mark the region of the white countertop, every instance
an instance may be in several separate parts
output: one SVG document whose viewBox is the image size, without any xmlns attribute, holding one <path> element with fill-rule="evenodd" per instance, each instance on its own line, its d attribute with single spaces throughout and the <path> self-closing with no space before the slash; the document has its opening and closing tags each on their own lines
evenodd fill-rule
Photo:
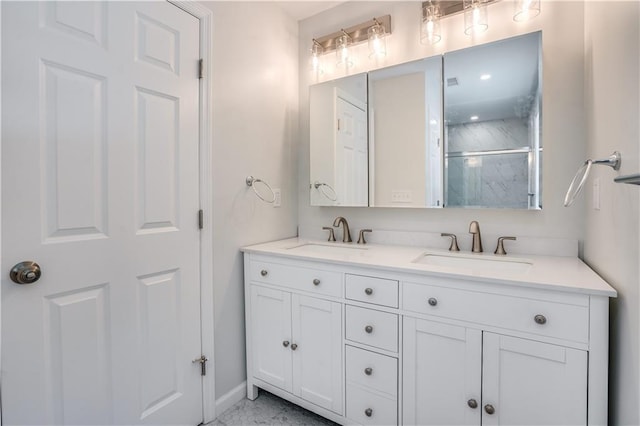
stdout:
<svg viewBox="0 0 640 426">
<path fill-rule="evenodd" d="M 511 255 L 503 256 L 495 255 L 491 252 L 480 253 L 460 252 L 455 253 L 444 250 L 414 247 L 370 244 L 360 245 L 354 243 L 330 242 L 293 238 L 248 246 L 241 248 L 242 252 L 279 256 L 293 259 L 328 262 L 338 264 L 434 276 L 456 278 L 478 281 L 488 281 L 512 285 L 612 297 L 616 297 L 617 291 L 579 259 L 575 257 L 564 257 L 529 255 Z M 444 266 L 418 263 L 412 262 L 426 254 L 445 260 L 455 257 L 471 259 L 472 263 L 480 264 L 482 259 L 531 264 L 525 271 L 512 271 L 509 267 L 502 269 L 499 264 L 492 263 L 489 267 L 477 267 Z"/>
</svg>

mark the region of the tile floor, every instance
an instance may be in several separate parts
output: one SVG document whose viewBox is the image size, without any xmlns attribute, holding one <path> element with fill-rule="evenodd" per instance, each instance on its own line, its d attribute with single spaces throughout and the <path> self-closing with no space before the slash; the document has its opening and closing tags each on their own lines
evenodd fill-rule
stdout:
<svg viewBox="0 0 640 426">
<path fill-rule="evenodd" d="M 267 425 L 290 426 L 296 425 L 315 426 L 337 426 L 337 424 L 280 398 L 261 389 L 258 397 L 255 401 L 251 401 L 245 398 L 220 415 L 216 420 L 206 425 L 209 426 L 234 426 L 257 425 Z"/>
</svg>

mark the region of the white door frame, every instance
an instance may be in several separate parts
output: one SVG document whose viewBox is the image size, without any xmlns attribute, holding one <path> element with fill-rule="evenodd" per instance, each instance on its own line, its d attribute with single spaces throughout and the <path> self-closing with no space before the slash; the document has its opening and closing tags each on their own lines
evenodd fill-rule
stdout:
<svg viewBox="0 0 640 426">
<path fill-rule="evenodd" d="M 202 354 L 208 358 L 207 375 L 203 377 L 203 423 L 207 423 L 216 419 L 215 404 L 214 320 L 213 277 L 213 246 L 212 213 L 213 209 L 212 194 L 213 175 L 212 170 L 212 136 L 213 132 L 212 119 L 212 71 L 213 25 L 213 14 L 212 10 L 197 2 L 186 0 L 166 0 L 200 20 L 200 57 L 203 62 L 203 77 L 200 81 L 199 94 L 199 121 L 200 125 L 199 144 L 199 185 L 200 207 L 203 211 L 203 228 L 200 234 L 200 274 L 201 334 Z"/>
<path fill-rule="evenodd" d="M 212 150 L 212 137 L 213 131 L 211 114 L 212 110 L 212 65 L 211 51 L 213 44 L 213 11 L 202 4 L 186 0 L 166 0 L 200 20 L 200 56 L 203 61 L 204 69 L 203 77 L 200 81 L 199 92 L 199 121 L 200 125 L 199 138 L 199 187 L 200 207 L 203 211 L 204 226 L 200 233 L 200 272 L 201 336 L 202 354 L 206 355 L 209 361 L 208 366 L 208 373 L 203 379 L 203 423 L 207 423 L 216 419 L 215 404 L 214 316 L 213 283 L 213 246 L 212 213 L 213 209 L 212 192 L 213 177 L 211 160 Z M 2 128 L 1 117 L 0 113 L 0 136 Z M 0 18 L 2 14 L 2 6 L 0 2 Z M 1 50 L 0 52 L 0 71 L 1 69 Z M 2 29 L 0 20 L 0 34 Z M 0 201 L 0 213 L 2 207 Z M 0 225 L 0 236 L 2 230 Z"/>
</svg>

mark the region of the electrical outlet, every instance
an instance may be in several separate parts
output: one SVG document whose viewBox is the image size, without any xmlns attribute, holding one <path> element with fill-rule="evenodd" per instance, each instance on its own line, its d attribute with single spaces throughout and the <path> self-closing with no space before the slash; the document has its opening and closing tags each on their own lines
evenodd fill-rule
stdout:
<svg viewBox="0 0 640 426">
<path fill-rule="evenodd" d="M 392 200 L 390 200 L 394 203 L 411 203 L 412 201 L 412 191 L 410 190 L 393 190 L 391 196 Z"/>
<path fill-rule="evenodd" d="M 280 207 L 281 205 L 281 190 L 278 188 L 273 190 L 274 194 L 274 201 L 273 206 L 276 207 Z"/>
</svg>

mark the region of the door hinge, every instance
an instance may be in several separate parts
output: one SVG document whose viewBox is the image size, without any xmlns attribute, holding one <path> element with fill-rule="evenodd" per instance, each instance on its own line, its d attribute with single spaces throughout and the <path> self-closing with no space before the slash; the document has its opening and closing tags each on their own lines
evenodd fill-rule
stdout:
<svg viewBox="0 0 640 426">
<path fill-rule="evenodd" d="M 201 369 L 201 374 L 202 376 L 206 376 L 206 364 L 208 360 L 208 359 L 205 355 L 201 355 L 201 357 L 197 358 L 192 361 L 192 363 L 200 363 Z"/>
<path fill-rule="evenodd" d="M 203 79 L 204 75 L 204 63 L 202 57 L 200 60 L 199 58 L 198 71 L 198 77 L 199 79 Z"/>
<path fill-rule="evenodd" d="M 198 212 L 198 225 L 199 229 L 203 229 L 204 225 L 204 216 L 203 211 L 201 208 Z"/>
</svg>

